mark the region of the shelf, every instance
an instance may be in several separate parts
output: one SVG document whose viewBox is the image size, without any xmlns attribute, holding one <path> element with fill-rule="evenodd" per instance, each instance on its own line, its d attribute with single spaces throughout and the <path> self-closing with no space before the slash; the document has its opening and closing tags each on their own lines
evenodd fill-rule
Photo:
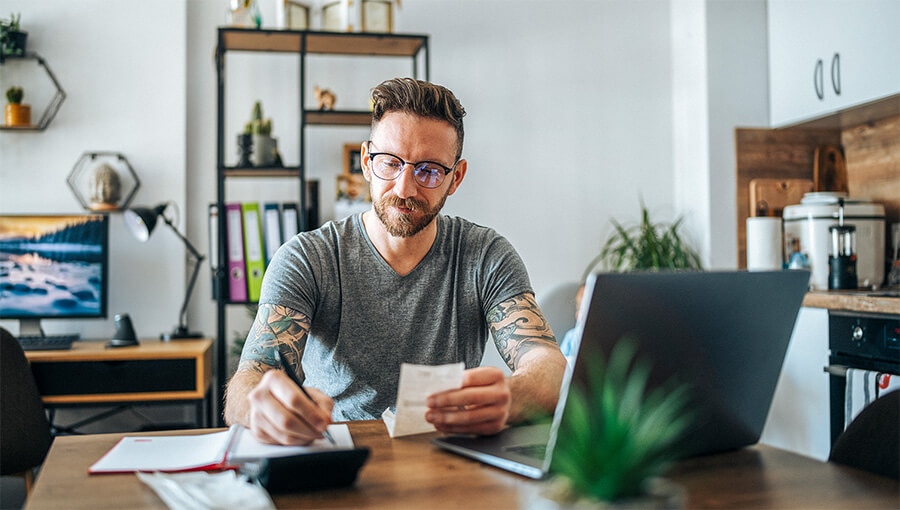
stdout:
<svg viewBox="0 0 900 510">
<path fill-rule="evenodd" d="M 0 67 L 10 61 L 36 61 L 38 65 L 42 67 L 54 86 L 56 91 L 48 104 L 42 111 L 43 112 L 37 124 L 33 124 L 26 126 L 7 126 L 4 124 L 0 124 L 0 130 L 5 131 L 14 131 L 29 132 L 42 131 L 46 129 L 55 116 L 66 96 L 66 95 L 60 84 L 42 57 L 35 52 L 27 52 L 21 56 L 16 56 L 6 55 L 0 58 Z"/>
<path fill-rule="evenodd" d="M 299 167 L 269 167 L 265 168 L 261 167 L 228 167 L 222 170 L 223 177 L 240 177 L 293 178 L 298 178 Z"/>
<path fill-rule="evenodd" d="M 339 111 L 305 110 L 306 123 L 312 125 L 336 125 L 369 126 L 372 121 L 372 112 L 368 111 Z"/>
<path fill-rule="evenodd" d="M 311 54 L 374 56 L 414 56 L 427 45 L 428 35 L 378 33 L 298 31 L 290 30 L 265 30 L 234 28 L 220 28 L 220 38 L 224 47 L 219 50 L 295 53 L 303 52 L 305 43 L 305 52 Z"/>
<path fill-rule="evenodd" d="M 339 32 L 326 32 L 218 27 L 216 57 L 217 87 L 217 192 L 216 207 L 219 212 L 211 226 L 211 235 L 216 237 L 217 252 L 215 256 L 218 268 L 214 274 L 214 294 L 217 305 L 217 373 L 223 386 L 226 372 L 227 348 L 229 344 L 225 307 L 238 306 L 254 306 L 256 302 L 230 300 L 229 293 L 228 234 L 225 207 L 227 199 L 226 180 L 234 178 L 263 178 L 292 179 L 298 181 L 297 215 L 300 229 L 307 229 L 311 217 L 310 206 L 318 208 L 318 200 L 307 185 L 305 170 L 309 160 L 307 149 L 307 128 L 311 126 L 367 127 L 371 125 L 372 112 L 365 110 L 332 110 L 304 109 L 297 115 L 299 159 L 290 161 L 295 165 L 286 167 L 242 167 L 226 165 L 226 148 L 230 147 L 225 135 L 226 55 L 230 52 L 249 52 L 259 54 L 295 54 L 301 71 L 297 91 L 297 104 L 306 105 L 305 84 L 309 78 L 308 65 L 319 66 L 333 63 L 328 59 L 306 59 L 310 55 L 328 55 L 354 57 L 397 57 L 411 60 L 411 76 L 428 80 L 429 72 L 428 35 Z"/>
</svg>

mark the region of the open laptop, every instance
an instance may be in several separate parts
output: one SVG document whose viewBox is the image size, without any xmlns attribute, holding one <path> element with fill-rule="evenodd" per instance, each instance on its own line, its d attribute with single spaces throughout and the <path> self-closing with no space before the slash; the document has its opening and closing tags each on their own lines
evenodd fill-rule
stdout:
<svg viewBox="0 0 900 510">
<path fill-rule="evenodd" d="M 638 343 L 637 357 L 652 364 L 649 389 L 675 378 L 691 385 L 691 409 L 695 414 L 694 425 L 686 432 L 681 445 L 684 457 L 737 449 L 757 442 L 765 422 L 798 312 L 807 289 L 809 271 L 780 271 L 766 272 L 722 271 L 718 272 L 674 272 L 595 274 L 588 279 L 577 329 L 580 336 L 577 359 L 564 378 L 561 395 L 566 396 L 571 386 L 584 387 L 587 370 L 578 362 L 591 352 L 602 352 L 606 360 L 619 338 L 630 337 Z M 496 435 L 479 437 L 458 435 L 435 438 L 432 442 L 442 448 L 532 478 L 541 478 L 548 473 L 557 430 L 564 417 L 565 398 L 560 398 L 551 423 L 511 427 Z"/>
</svg>

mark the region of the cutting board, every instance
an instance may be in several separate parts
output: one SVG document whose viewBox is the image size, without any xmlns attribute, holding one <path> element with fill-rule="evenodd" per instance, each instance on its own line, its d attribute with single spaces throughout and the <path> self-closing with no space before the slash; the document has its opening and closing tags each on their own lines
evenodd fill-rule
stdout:
<svg viewBox="0 0 900 510">
<path fill-rule="evenodd" d="M 820 192 L 825 191 L 848 192 L 848 182 L 846 165 L 843 148 L 837 145 L 822 145 L 815 148 L 814 157 L 814 181 L 815 191 Z"/>
<path fill-rule="evenodd" d="M 772 216 L 781 217 L 784 207 L 788 205 L 799 204 L 805 193 L 812 192 L 814 188 L 813 180 L 806 179 L 778 179 L 758 178 L 750 181 L 750 216 Z"/>
</svg>

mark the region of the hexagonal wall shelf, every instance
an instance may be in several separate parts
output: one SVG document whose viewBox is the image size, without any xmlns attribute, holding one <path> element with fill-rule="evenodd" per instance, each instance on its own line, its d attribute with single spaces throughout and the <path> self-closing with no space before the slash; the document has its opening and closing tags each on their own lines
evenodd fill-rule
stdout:
<svg viewBox="0 0 900 510">
<path fill-rule="evenodd" d="M 25 62 L 34 61 L 43 69 L 50 80 L 54 89 L 53 94 L 48 103 L 43 109 L 34 111 L 35 115 L 41 114 L 36 123 L 21 125 L 9 126 L 4 123 L 0 125 L 0 130 L 33 131 L 44 131 L 55 116 L 66 96 L 65 92 L 45 61 L 41 56 L 34 52 L 27 52 L 22 56 L 12 56 L 8 55 L 0 57 L 0 66 L 19 61 Z M 21 85 L 21 76 L 18 75 L 20 66 L 16 66 L 15 72 L 4 70 L 0 75 L 19 77 L 19 82 L 3 83 L 10 80 L 2 80 L 3 90 L 9 85 Z M 30 92 L 26 86 L 25 94 L 27 100 Z"/>
<path fill-rule="evenodd" d="M 140 186 L 140 180 L 123 154 L 114 152 L 85 152 L 80 157 L 73 168 L 67 179 L 67 183 L 83 207 L 88 210 L 106 212 L 120 211 L 126 209 Z"/>
</svg>

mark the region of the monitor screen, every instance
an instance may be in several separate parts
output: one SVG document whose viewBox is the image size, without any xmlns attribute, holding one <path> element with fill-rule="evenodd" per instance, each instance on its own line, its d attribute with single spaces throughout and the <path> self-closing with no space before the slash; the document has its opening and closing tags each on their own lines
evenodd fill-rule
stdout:
<svg viewBox="0 0 900 510">
<path fill-rule="evenodd" d="M 108 216 L 103 214 L 73 214 L 67 215 L 47 214 L 11 215 L 3 214 L 0 218 L 0 319 L 18 319 L 21 325 L 20 335 L 36 334 L 35 327 L 40 332 L 40 319 L 103 318 L 107 317 L 109 223 Z"/>
</svg>

